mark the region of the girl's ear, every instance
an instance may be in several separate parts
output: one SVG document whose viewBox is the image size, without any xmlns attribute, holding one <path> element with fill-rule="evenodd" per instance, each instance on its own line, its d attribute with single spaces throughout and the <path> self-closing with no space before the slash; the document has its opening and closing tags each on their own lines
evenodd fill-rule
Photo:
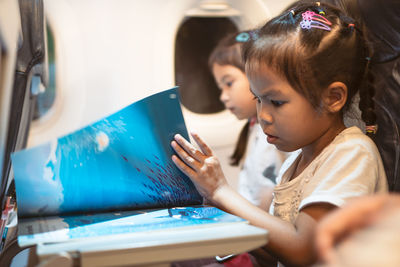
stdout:
<svg viewBox="0 0 400 267">
<path fill-rule="evenodd" d="M 323 102 L 325 107 L 329 112 L 334 113 L 338 112 L 342 109 L 346 102 L 348 89 L 346 85 L 344 83 L 340 82 L 332 82 L 324 91 L 322 97 Z"/>
</svg>

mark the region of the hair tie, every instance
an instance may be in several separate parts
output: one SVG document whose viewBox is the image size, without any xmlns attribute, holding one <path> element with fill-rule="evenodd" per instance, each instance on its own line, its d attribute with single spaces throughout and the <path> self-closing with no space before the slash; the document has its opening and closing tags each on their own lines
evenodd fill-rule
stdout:
<svg viewBox="0 0 400 267">
<path fill-rule="evenodd" d="M 371 57 L 367 56 L 366 58 L 365 56 L 366 61 L 365 72 L 367 73 L 368 70 L 371 63 Z"/>
<path fill-rule="evenodd" d="M 295 14 L 295 12 L 293 9 L 289 11 L 289 16 L 292 23 L 295 24 L 296 22 L 294 18 Z"/>
<path fill-rule="evenodd" d="M 365 127 L 366 133 L 369 133 L 376 134 L 376 133 L 378 129 L 378 125 L 374 124 L 376 125 L 368 125 Z"/>
</svg>

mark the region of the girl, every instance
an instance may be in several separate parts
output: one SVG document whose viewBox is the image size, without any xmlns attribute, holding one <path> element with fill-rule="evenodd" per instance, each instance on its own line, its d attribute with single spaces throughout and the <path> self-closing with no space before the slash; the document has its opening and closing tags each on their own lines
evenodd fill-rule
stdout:
<svg viewBox="0 0 400 267">
<path fill-rule="evenodd" d="M 284 151 L 294 151 L 282 166 L 274 192 L 274 197 L 269 214 L 248 202 L 228 185 L 218 162 L 210 148 L 195 133 L 191 134 L 200 147 L 201 152 L 177 134 L 171 144 L 177 154 L 172 157 L 176 165 L 195 182 L 202 194 L 222 209 L 246 219 L 252 224 L 267 229 L 269 233 L 269 241 L 264 248 L 281 263 L 291 265 L 309 265 L 317 261 L 313 242 L 315 229 L 318 221 L 331 210 L 342 205 L 353 197 L 387 191 L 386 177 L 378 151 L 372 140 L 356 127 L 346 128 L 343 121 L 343 114 L 351 104 L 354 95 L 360 90 L 360 109 L 366 125 L 366 132 L 372 136 L 376 131 L 374 108 L 372 98 L 374 90 L 368 64 L 370 56 L 366 41 L 356 22 L 334 7 L 324 4 L 299 2 L 286 12 L 271 20 L 252 35 L 243 47 L 246 73 L 253 93 L 257 101 L 257 110 L 258 120 L 269 143 Z"/>
<path fill-rule="evenodd" d="M 212 52 L 209 58 L 209 65 L 216 82 L 221 91 L 220 99 L 224 104 L 239 120 L 246 119 L 247 121 L 239 136 L 235 150 L 231 158 L 231 165 L 237 166 L 245 158 L 244 163 L 239 174 L 238 188 L 238 192 L 253 204 L 258 206 L 263 209 L 268 209 L 272 199 L 272 193 L 276 178 L 283 161 L 286 157 L 286 153 L 279 151 L 272 145 L 265 142 L 263 133 L 261 128 L 257 122 L 256 114 L 256 101 L 250 90 L 249 82 L 244 71 L 244 63 L 242 59 L 241 48 L 244 42 L 248 41 L 249 35 L 248 31 L 229 35 L 221 40 Z"/>
</svg>

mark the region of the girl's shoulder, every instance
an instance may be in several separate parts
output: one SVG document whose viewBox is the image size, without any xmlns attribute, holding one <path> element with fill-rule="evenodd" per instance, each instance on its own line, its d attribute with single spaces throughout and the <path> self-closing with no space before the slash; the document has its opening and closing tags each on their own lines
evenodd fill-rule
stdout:
<svg viewBox="0 0 400 267">
<path fill-rule="evenodd" d="M 383 170 L 382 160 L 378 150 L 374 142 L 357 127 L 353 126 L 345 129 L 326 147 L 323 150 L 307 167 L 303 172 L 309 172 L 313 174 L 317 172 L 330 173 L 332 169 L 345 168 L 349 170 L 359 165 L 360 162 L 365 162 L 364 167 L 373 170 L 380 172 Z M 353 163 L 357 162 L 357 164 Z"/>
<path fill-rule="evenodd" d="M 345 151 L 349 150 L 354 151 L 357 149 L 361 152 L 361 151 L 374 154 L 379 155 L 378 149 L 372 139 L 370 138 L 361 131 L 361 129 L 355 126 L 347 128 L 340 133 L 332 142 L 327 148 L 327 153 L 331 153 L 334 151 L 341 150 Z"/>
<path fill-rule="evenodd" d="M 315 170 L 329 173 L 329 170 L 343 168 L 350 172 L 357 169 L 364 169 L 371 174 L 375 173 L 379 173 L 379 179 L 387 179 L 386 178 L 382 161 L 380 154 L 374 142 L 357 127 L 353 126 L 344 130 L 333 140 L 331 144 L 322 151 L 320 155 L 316 158 L 312 164 Z"/>
</svg>

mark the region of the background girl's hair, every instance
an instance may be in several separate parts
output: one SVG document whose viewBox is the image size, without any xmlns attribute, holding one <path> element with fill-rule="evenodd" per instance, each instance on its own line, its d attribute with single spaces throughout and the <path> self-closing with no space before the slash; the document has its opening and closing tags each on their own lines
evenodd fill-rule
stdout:
<svg viewBox="0 0 400 267">
<path fill-rule="evenodd" d="M 219 41 L 216 47 L 214 48 L 209 57 L 208 64 L 211 71 L 214 64 L 223 65 L 230 65 L 234 66 L 244 72 L 245 70 L 241 52 L 241 47 L 243 43 L 243 38 L 236 38 L 241 34 L 247 32 L 240 32 L 228 35 Z M 242 129 L 237 140 L 234 152 L 230 157 L 230 165 L 234 166 L 238 166 L 245 153 L 247 145 L 249 134 L 249 122 L 247 122 Z"/>
<path fill-rule="evenodd" d="M 213 64 L 224 65 L 232 65 L 238 68 L 244 72 L 244 63 L 242 58 L 241 47 L 244 42 L 237 42 L 236 37 L 241 33 L 233 33 L 235 34 L 230 34 L 225 37 L 219 41 L 216 47 L 214 48 L 209 57 L 208 64 L 211 71 Z"/>
<path fill-rule="evenodd" d="M 247 75 L 254 73 L 260 66 L 265 65 L 273 69 L 284 77 L 293 88 L 309 100 L 315 109 L 321 109 L 320 103 L 322 91 L 335 81 L 343 82 L 348 87 L 348 97 L 342 112 L 349 110 L 356 92 L 360 92 L 360 109 L 362 113 L 362 118 L 368 126 L 374 125 L 376 121 L 373 98 L 375 90 L 373 84 L 373 76 L 369 69 L 369 59 L 372 55 L 372 51 L 365 35 L 360 25 L 355 19 L 351 18 L 338 8 L 328 4 L 308 1 L 300 1 L 293 4 L 285 11 L 265 24 L 258 32 L 258 39 L 243 43 L 243 56 Z M 324 17 L 331 23 L 329 30 L 317 28 L 304 29 L 299 25 L 303 20 L 302 14 L 307 11 L 311 11 Z M 370 137 L 373 133 L 367 133 Z"/>
<path fill-rule="evenodd" d="M 230 165 L 234 166 L 238 166 L 245 153 L 247 146 L 249 135 L 250 121 L 248 120 L 242 129 L 239 135 L 234 152 L 233 153 L 230 157 L 231 161 L 230 160 Z"/>
</svg>

